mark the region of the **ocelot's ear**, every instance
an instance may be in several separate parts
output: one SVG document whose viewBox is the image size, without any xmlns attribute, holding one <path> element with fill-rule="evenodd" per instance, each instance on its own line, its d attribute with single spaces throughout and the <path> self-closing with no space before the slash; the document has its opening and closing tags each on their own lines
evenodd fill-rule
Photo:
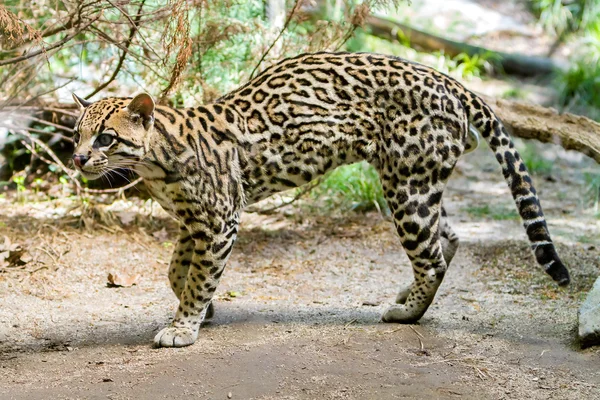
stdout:
<svg viewBox="0 0 600 400">
<path fill-rule="evenodd" d="M 88 107 L 92 103 L 86 100 L 81 98 L 74 93 L 72 93 L 72 96 L 76 104 L 79 106 L 80 110 L 82 110 Z"/>
<path fill-rule="evenodd" d="M 131 114 L 132 121 L 136 123 L 141 121 L 145 129 L 148 130 L 154 121 L 154 114 L 155 104 L 151 96 L 146 93 L 143 93 L 138 95 L 131 101 L 127 107 Z"/>
</svg>

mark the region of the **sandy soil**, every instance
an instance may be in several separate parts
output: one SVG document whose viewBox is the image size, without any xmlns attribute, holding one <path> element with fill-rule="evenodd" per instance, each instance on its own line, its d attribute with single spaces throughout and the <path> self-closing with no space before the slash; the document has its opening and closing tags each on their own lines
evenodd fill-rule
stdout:
<svg viewBox="0 0 600 400">
<path fill-rule="evenodd" d="M 0 211 L 0 234 L 26 247 L 33 258 L 26 266 L 6 268 L 0 273 L 0 389 L 1 399 L 97 398 L 316 399 L 460 398 L 475 399 L 600 399 L 600 354 L 598 348 L 580 350 L 575 339 L 577 308 L 598 274 L 600 221 L 581 208 L 582 187 L 567 170 L 551 178 L 535 178 L 560 253 L 573 274 L 573 285 L 560 290 L 535 264 L 518 220 L 494 220 L 492 215 L 472 215 L 483 204 L 496 211 L 514 207 L 492 157 L 482 149 L 460 164 L 445 197 L 454 227 L 462 239 L 461 247 L 432 307 L 418 325 L 382 324 L 379 317 L 403 282 L 411 280 L 411 268 L 389 221 L 378 213 L 327 216 L 301 205 L 270 215 L 245 214 L 240 239 L 216 296 L 216 317 L 204 327 L 196 344 L 184 349 L 153 349 L 150 344 L 155 333 L 169 322 L 177 302 L 167 283 L 166 270 L 177 227 L 157 209 L 137 201 L 120 201 L 111 206 L 89 205 L 84 219 L 68 207 L 82 203 L 75 199 L 63 199 L 52 202 L 15 204 L 5 200 Z M 112 288 L 106 286 L 108 272 L 129 275 L 141 274 L 137 286 Z M 102 225 L 112 217 L 122 225 Z M 88 228 L 76 227 L 84 220 Z"/>
</svg>

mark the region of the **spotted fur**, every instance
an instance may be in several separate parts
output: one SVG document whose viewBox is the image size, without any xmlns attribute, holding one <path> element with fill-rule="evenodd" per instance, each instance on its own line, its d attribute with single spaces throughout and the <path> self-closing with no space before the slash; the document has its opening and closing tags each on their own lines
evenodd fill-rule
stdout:
<svg viewBox="0 0 600 400">
<path fill-rule="evenodd" d="M 115 167 L 130 167 L 143 177 L 151 194 L 181 224 L 181 232 L 169 269 L 170 283 L 180 302 L 173 322 L 155 337 L 158 346 L 185 346 L 194 342 L 236 239 L 240 214 L 244 207 L 280 191 L 303 185 L 337 166 L 366 160 L 378 170 L 386 197 L 401 241 L 413 265 L 415 282 L 399 292 L 396 303 L 384 313 L 383 320 L 405 323 L 417 321 L 429 307 L 458 246 L 458 239 L 448 224 L 441 205 L 442 193 L 458 159 L 477 144 L 477 136 L 469 133 L 469 126 L 479 131 L 495 155 L 513 195 L 537 260 L 558 284 L 568 284 L 569 276 L 553 246 L 533 183 L 507 132 L 489 107 L 476 95 L 451 78 L 428 67 L 393 57 L 373 54 L 320 53 L 308 54 L 285 60 L 267 69 L 249 83 L 209 105 L 183 109 L 155 106 L 150 96 L 143 94 L 132 99 L 109 98 L 90 104 L 78 98 L 82 113 L 77 124 L 77 145 L 74 161 L 84 175 L 94 178 Z"/>
</svg>

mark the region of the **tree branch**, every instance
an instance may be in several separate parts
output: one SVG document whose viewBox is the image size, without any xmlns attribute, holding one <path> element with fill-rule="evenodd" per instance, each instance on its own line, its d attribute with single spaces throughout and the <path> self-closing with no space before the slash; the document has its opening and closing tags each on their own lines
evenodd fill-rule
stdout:
<svg viewBox="0 0 600 400">
<path fill-rule="evenodd" d="M 302 2 L 299 0 L 295 0 L 294 6 L 292 10 L 288 16 L 283 27 L 280 31 L 277 36 L 270 45 L 267 49 L 262 55 L 259 61 L 254 68 L 251 73 L 249 79 L 250 81 L 254 76 L 254 75 L 268 54 L 272 49 L 281 37 L 288 27 L 294 15 L 298 9 Z"/>
<path fill-rule="evenodd" d="M 89 21 L 81 28 L 57 42 L 48 47 L 43 47 L 40 49 L 31 53 L 21 56 L 12 58 L 5 60 L 0 60 L 0 66 L 12 64 L 26 60 L 32 58 L 48 51 L 59 47 L 63 45 L 69 41 L 77 35 L 86 29 L 92 24 L 100 18 L 100 15 L 98 17 Z"/>
<path fill-rule="evenodd" d="M 26 130 L 20 130 L 19 134 L 26 137 L 33 143 L 41 147 L 52 159 L 56 164 L 74 183 L 79 192 L 82 188 L 80 183 L 76 177 L 77 172 L 70 169 L 65 166 L 57 155 L 43 142 L 29 134 Z"/>
<path fill-rule="evenodd" d="M 142 182 L 143 178 L 139 177 L 124 186 L 116 188 L 104 189 L 93 189 L 85 188 L 82 190 L 86 193 L 104 194 L 105 193 L 121 193 L 128 189 L 133 187 Z"/>
<path fill-rule="evenodd" d="M 278 209 L 285 207 L 292 204 L 321 184 L 329 174 L 326 174 L 309 183 L 304 186 L 295 194 L 293 198 L 280 204 L 271 207 L 265 208 L 249 207 L 244 211 L 248 213 L 269 214 L 273 212 Z"/>
<path fill-rule="evenodd" d="M 90 98 L 108 86 L 112 82 L 115 80 L 120 71 L 126 57 L 129 51 L 129 48 L 137 31 L 138 27 L 137 25 L 140 21 L 142 8 L 143 8 L 146 0 L 142 0 L 138 9 L 135 19 L 131 22 L 131 18 L 127 15 L 132 24 L 127 41 L 126 41 L 117 65 L 109 79 L 98 86 L 89 94 L 85 98 L 86 100 Z"/>
</svg>

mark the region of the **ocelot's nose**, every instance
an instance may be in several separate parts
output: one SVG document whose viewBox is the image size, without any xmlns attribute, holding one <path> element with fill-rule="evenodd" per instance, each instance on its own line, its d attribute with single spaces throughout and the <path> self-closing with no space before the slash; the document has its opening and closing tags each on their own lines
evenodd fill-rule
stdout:
<svg viewBox="0 0 600 400">
<path fill-rule="evenodd" d="M 74 154 L 73 157 L 73 161 L 76 167 L 77 166 L 79 168 L 83 167 L 89 159 L 89 157 L 84 155 L 76 154 Z"/>
</svg>

